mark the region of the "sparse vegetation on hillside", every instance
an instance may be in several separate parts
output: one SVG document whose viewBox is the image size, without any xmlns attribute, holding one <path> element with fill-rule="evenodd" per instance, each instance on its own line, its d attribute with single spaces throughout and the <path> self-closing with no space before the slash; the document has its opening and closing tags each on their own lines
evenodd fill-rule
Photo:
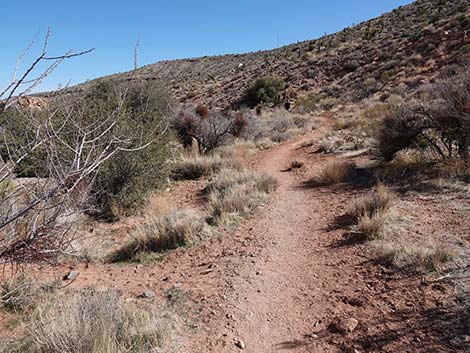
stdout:
<svg viewBox="0 0 470 353">
<path fill-rule="evenodd" d="M 281 78 L 288 85 L 289 101 L 299 101 L 295 105 L 305 112 L 326 110 L 346 104 L 359 102 L 365 99 L 385 97 L 396 94 L 407 97 L 413 95 L 417 88 L 430 82 L 439 71 L 469 57 L 467 48 L 470 44 L 467 32 L 470 15 L 470 8 L 467 0 L 450 0 L 443 2 L 436 0 L 419 0 L 379 17 L 314 40 L 297 43 L 273 50 L 254 53 L 167 61 L 149 65 L 132 72 L 116 75 L 116 79 L 124 81 L 138 79 L 158 79 L 168 83 L 176 97 L 184 102 L 191 102 L 195 96 L 210 106 L 225 109 L 244 99 L 246 89 L 261 77 Z"/>
</svg>

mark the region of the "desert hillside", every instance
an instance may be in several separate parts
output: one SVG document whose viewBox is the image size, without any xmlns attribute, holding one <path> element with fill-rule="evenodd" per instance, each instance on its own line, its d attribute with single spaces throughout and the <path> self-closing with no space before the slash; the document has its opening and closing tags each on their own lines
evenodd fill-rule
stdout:
<svg viewBox="0 0 470 353">
<path fill-rule="evenodd" d="M 391 94 L 405 95 L 420 85 L 430 82 L 440 74 L 442 68 L 456 64 L 470 55 L 470 41 L 468 13 L 468 2 L 464 0 L 419 0 L 376 18 L 315 40 L 294 44 L 273 50 L 254 53 L 165 61 L 143 67 L 135 71 L 110 76 L 120 81 L 141 80 L 161 80 L 169 86 L 176 97 L 183 102 L 197 102 L 223 109 L 238 103 L 247 87 L 257 78 L 264 76 L 275 76 L 283 79 L 288 85 L 289 101 L 300 106 L 307 104 L 307 109 L 324 108 L 356 102 L 369 97 L 383 98 Z"/>
</svg>

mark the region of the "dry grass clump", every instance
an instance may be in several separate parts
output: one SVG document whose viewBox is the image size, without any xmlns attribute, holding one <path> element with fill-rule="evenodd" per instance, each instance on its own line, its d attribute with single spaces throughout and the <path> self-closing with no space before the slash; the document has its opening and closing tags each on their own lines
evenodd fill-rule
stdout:
<svg viewBox="0 0 470 353">
<path fill-rule="evenodd" d="M 341 183 L 346 181 L 351 175 L 355 169 L 355 164 L 352 162 L 336 160 L 331 160 L 326 163 L 320 170 L 312 179 L 313 182 L 320 185 L 331 185 Z"/>
<path fill-rule="evenodd" d="M 162 252 L 191 244 L 208 236 L 210 233 L 209 227 L 206 222 L 205 218 L 194 211 L 190 210 L 174 210 L 164 216 L 153 217 L 135 231 L 134 239 L 125 244 L 111 255 L 110 261 L 115 262 L 126 261 L 134 259 L 141 253 Z"/>
<path fill-rule="evenodd" d="M 274 146 L 274 142 L 269 138 L 267 137 L 263 137 L 265 138 L 261 138 L 254 141 L 256 142 L 254 142 L 257 148 L 263 150 L 268 149 Z"/>
<path fill-rule="evenodd" d="M 386 242 L 378 244 L 378 249 L 381 256 L 387 263 L 401 270 L 416 272 L 436 271 L 444 264 L 454 259 L 454 254 L 450 249 L 433 243 L 423 244 L 413 244 L 403 241 Z"/>
<path fill-rule="evenodd" d="M 382 184 L 379 184 L 371 194 L 355 199 L 347 212 L 347 214 L 353 217 L 356 223 L 355 230 L 365 236 L 369 240 L 377 239 L 381 236 L 387 223 L 389 210 L 391 208 L 394 196 L 390 190 Z"/>
<path fill-rule="evenodd" d="M 225 214 L 231 214 L 244 215 L 250 212 L 266 199 L 267 195 L 275 190 L 277 186 L 277 180 L 271 176 L 264 174 L 259 174 L 247 171 L 242 171 L 224 170 L 214 181 L 207 186 L 206 190 L 214 218 L 219 219 Z"/>
<path fill-rule="evenodd" d="M 15 277 L 4 281 L 0 286 L 0 294 L 1 296 L 0 301 L 2 306 L 9 311 L 20 312 L 33 308 L 38 298 L 53 290 L 53 286 L 49 284 L 41 285 L 35 281 L 24 277 Z"/>
<path fill-rule="evenodd" d="M 0 343 L 0 352 L 9 353 L 120 353 L 143 353 L 160 351 L 173 352 L 177 345 L 177 338 L 178 320 L 170 313 L 157 306 L 149 304 L 141 305 L 125 301 L 121 297 L 116 291 L 99 292 L 92 289 L 68 291 L 58 295 L 39 299 L 34 310 L 24 323 L 25 331 L 24 336 Z"/>
<path fill-rule="evenodd" d="M 360 234 L 364 235 L 367 240 L 371 240 L 379 238 L 383 232 L 386 224 L 387 219 L 387 215 L 381 212 L 375 212 L 370 215 L 366 213 L 358 217 L 357 224 L 355 228 Z"/>
<path fill-rule="evenodd" d="M 241 139 L 237 139 L 228 144 L 220 147 L 215 150 L 213 154 L 221 157 L 222 158 L 231 159 L 235 159 L 239 160 L 247 157 L 253 154 L 256 149 L 255 142 Z"/>
<path fill-rule="evenodd" d="M 371 216 L 375 213 L 384 213 L 389 210 L 392 205 L 393 199 L 394 196 L 390 190 L 382 184 L 379 184 L 372 193 L 366 196 L 356 199 L 352 204 L 348 213 L 354 217 L 358 218 L 364 215 Z"/>
<path fill-rule="evenodd" d="M 177 180 L 192 180 L 197 179 L 203 176 L 213 175 L 222 169 L 229 168 L 236 169 L 240 168 L 240 164 L 238 160 L 231 158 L 225 158 L 215 154 L 213 155 L 207 155 L 185 158 L 175 164 L 173 168 L 173 177 Z"/>
</svg>

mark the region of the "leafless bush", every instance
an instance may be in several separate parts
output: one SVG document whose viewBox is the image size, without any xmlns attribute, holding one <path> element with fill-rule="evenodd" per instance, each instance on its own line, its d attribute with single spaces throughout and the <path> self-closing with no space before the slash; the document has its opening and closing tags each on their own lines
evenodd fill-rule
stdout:
<svg viewBox="0 0 470 353">
<path fill-rule="evenodd" d="M 0 112 L 1 129 L 0 156 L 0 261 L 20 262 L 50 258 L 64 251 L 72 241 L 79 214 L 89 206 L 90 191 L 102 165 L 121 152 L 131 152 L 147 148 L 153 141 L 147 141 L 137 144 L 128 136 L 118 129 L 117 117 L 123 112 L 124 95 L 118 95 L 115 109 L 95 120 L 87 120 L 71 105 L 61 107 L 60 112 L 52 103 L 46 108 L 34 113 L 30 109 L 22 110 L 15 106 L 18 99 L 35 87 L 63 60 L 83 53 L 49 57 L 46 52 L 49 37 L 49 33 L 45 40 L 42 52 L 18 79 L 14 78 L 12 83 L 1 93 L 2 105 Z M 29 79 L 39 62 L 52 60 L 53 64 L 35 79 Z M 26 174 L 33 177 L 28 179 L 18 178 Z"/>
<path fill-rule="evenodd" d="M 194 108 L 187 107 L 182 110 L 175 119 L 173 125 L 183 145 L 190 146 L 193 139 L 197 141 L 200 152 L 203 153 L 210 151 L 225 144 L 232 138 L 240 136 L 246 127 L 247 123 L 245 116 L 241 113 L 232 114 L 221 112 L 212 112 L 205 115 L 201 115 L 193 110 Z"/>
<path fill-rule="evenodd" d="M 462 160 L 468 162 L 470 158 L 470 108 L 468 104 L 470 97 L 470 66 L 464 66 L 458 76 L 442 80 L 430 87 L 424 95 L 427 98 L 417 104 L 413 103 L 391 108 L 385 116 L 376 134 L 378 152 L 382 159 L 390 161 L 398 151 L 410 148 L 426 148 L 434 152 L 439 159 L 449 159 L 457 155 Z"/>
</svg>

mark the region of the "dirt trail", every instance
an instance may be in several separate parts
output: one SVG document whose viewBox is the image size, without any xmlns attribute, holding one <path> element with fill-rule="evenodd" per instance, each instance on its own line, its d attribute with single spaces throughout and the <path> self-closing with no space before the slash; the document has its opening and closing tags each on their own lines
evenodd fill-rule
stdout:
<svg viewBox="0 0 470 353">
<path fill-rule="evenodd" d="M 329 191 L 313 190 L 305 187 L 303 181 L 307 176 L 285 171 L 294 159 L 308 159 L 308 164 L 317 169 L 322 156 L 309 153 L 307 149 L 301 147 L 303 142 L 310 141 L 324 131 L 317 131 L 312 135 L 286 143 L 260 155 L 253 164 L 255 169 L 275 175 L 280 183 L 274 199 L 269 206 L 237 230 L 234 239 L 239 239 L 246 248 L 247 258 L 236 257 L 224 264 L 227 280 L 225 300 L 220 306 L 225 315 L 222 320 L 215 320 L 212 326 L 216 330 L 205 337 L 214 352 L 231 352 L 239 350 L 235 342 L 240 339 L 246 346 L 245 351 L 255 353 L 281 351 L 300 352 L 310 352 L 320 348 L 315 339 L 320 338 L 317 332 L 325 327 L 325 317 L 335 313 L 335 307 L 329 304 L 330 293 L 345 284 L 338 281 L 339 277 L 347 283 L 350 275 L 337 267 L 338 253 L 328 248 L 330 241 L 326 230 L 332 214 L 344 198 L 345 193 L 340 197 Z"/>
</svg>

